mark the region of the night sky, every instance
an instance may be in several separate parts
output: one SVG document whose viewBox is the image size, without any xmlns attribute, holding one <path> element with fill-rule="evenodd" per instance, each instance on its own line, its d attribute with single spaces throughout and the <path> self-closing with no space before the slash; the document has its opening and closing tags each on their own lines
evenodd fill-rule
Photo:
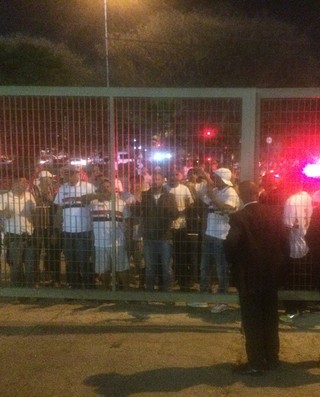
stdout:
<svg viewBox="0 0 320 397">
<path fill-rule="evenodd" d="M 238 10 L 242 14 L 252 17 L 256 15 L 268 15 L 280 20 L 291 24 L 297 27 L 300 31 L 305 32 L 313 38 L 320 40 L 320 31 L 319 27 L 320 11 L 320 0 L 179 0 L 173 1 L 179 7 L 199 9 L 208 8 L 214 10 L 218 9 L 222 4 L 226 9 L 230 4 L 234 10 Z M 42 11 L 42 7 L 46 3 L 54 2 L 56 0 L 0 0 L 0 19 L 1 17 L 0 30 L 0 34 L 6 34 L 21 28 L 21 23 L 25 24 L 29 23 L 31 28 L 32 21 L 38 18 L 46 18 Z M 67 1 L 73 1 L 78 7 L 82 0 L 64 0 Z M 35 6 L 38 11 L 38 15 L 34 14 Z M 32 11 L 32 15 L 28 15 L 28 10 Z M 96 1 L 98 2 L 103 0 L 91 0 L 92 2 Z M 158 0 L 148 0 L 151 1 L 160 1 Z M 108 0 L 110 2 L 115 0 Z"/>
<path fill-rule="evenodd" d="M 225 17 L 239 15 L 251 18 L 264 16 L 288 23 L 295 27 L 299 33 L 304 33 L 309 39 L 311 45 L 316 51 L 320 51 L 320 0 L 136 0 L 138 5 L 144 1 L 148 4 L 153 4 L 160 8 L 166 3 L 179 9 L 188 10 L 207 10 L 213 14 Z M 61 28 L 55 25 L 54 17 L 47 12 L 49 4 L 61 8 L 62 12 L 66 9 L 66 15 L 73 15 L 75 21 L 71 22 L 69 27 L 65 21 L 63 25 L 68 29 L 72 29 L 72 23 L 86 27 L 81 16 L 77 19 L 79 9 L 90 2 L 96 6 L 91 8 L 103 22 L 103 0 L 0 0 L 0 36 L 18 32 L 28 33 L 34 36 L 44 36 L 48 39 L 59 41 L 63 35 Z M 130 0 L 108 0 L 109 7 L 117 1 L 122 3 Z M 103 29 L 103 25 L 100 21 L 96 24 Z M 97 35 L 101 38 L 101 34 L 93 33 Z"/>
</svg>

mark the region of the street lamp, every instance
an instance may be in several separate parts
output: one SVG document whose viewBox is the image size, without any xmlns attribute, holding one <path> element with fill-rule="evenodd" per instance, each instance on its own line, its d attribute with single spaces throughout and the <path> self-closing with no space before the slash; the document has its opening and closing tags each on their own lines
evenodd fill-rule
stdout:
<svg viewBox="0 0 320 397">
<path fill-rule="evenodd" d="M 109 49 L 108 30 L 108 5 L 107 1 L 109 0 L 104 0 L 104 18 L 105 38 L 105 49 L 106 75 L 106 84 L 108 88 L 109 86 Z"/>
</svg>

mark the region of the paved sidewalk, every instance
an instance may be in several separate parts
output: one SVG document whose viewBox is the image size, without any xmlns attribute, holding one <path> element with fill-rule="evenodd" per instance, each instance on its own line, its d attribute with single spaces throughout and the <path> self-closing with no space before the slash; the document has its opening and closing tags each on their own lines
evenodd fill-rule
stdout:
<svg viewBox="0 0 320 397">
<path fill-rule="evenodd" d="M 211 314 L 208 308 L 190 308 L 182 304 L 173 306 L 162 304 L 143 305 L 139 304 L 84 302 L 42 301 L 17 303 L 0 299 L 0 341 L 1 345 L 0 366 L 1 370 L 0 387 L 1 397 L 100 396 L 116 397 L 193 396 L 202 397 L 243 396 L 319 396 L 320 374 L 320 313 L 310 313 L 298 319 L 294 325 L 281 325 L 282 357 L 286 362 L 280 372 L 268 374 L 262 378 L 240 378 L 231 372 L 232 366 L 245 360 L 243 338 L 240 332 L 240 314 L 237 306 L 219 315 Z"/>
</svg>

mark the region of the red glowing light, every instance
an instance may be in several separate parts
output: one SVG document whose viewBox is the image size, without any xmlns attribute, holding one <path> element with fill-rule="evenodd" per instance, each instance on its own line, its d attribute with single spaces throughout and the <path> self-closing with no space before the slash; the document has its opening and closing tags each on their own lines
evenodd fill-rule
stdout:
<svg viewBox="0 0 320 397">
<path fill-rule="evenodd" d="M 202 132 L 202 136 L 205 138 L 210 139 L 210 138 L 214 138 L 216 134 L 216 129 L 214 128 L 205 128 Z"/>
</svg>

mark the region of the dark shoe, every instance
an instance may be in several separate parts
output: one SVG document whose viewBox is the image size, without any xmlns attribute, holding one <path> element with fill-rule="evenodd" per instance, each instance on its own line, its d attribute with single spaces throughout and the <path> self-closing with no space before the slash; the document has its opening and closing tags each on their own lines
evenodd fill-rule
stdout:
<svg viewBox="0 0 320 397">
<path fill-rule="evenodd" d="M 256 368 L 253 367 L 247 364 L 243 364 L 245 365 L 239 365 L 239 366 L 235 368 L 233 372 L 240 375 L 258 376 L 262 376 L 264 374 L 264 370 Z"/>
<path fill-rule="evenodd" d="M 279 368 L 281 364 L 281 361 L 279 360 L 274 360 L 272 361 L 268 361 L 265 366 L 265 370 L 275 370 Z"/>
<path fill-rule="evenodd" d="M 291 313 L 285 314 L 280 316 L 279 319 L 281 322 L 288 323 L 292 323 L 295 318 L 297 318 L 300 314 L 298 310 L 296 313 Z"/>
</svg>

